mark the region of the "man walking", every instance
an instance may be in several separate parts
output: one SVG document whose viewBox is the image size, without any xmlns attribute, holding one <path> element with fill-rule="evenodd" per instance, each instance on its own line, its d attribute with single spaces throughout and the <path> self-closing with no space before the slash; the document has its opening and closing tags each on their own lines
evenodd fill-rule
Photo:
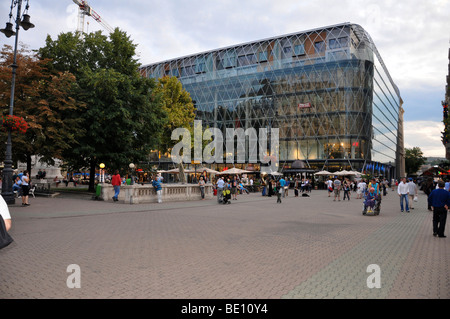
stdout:
<svg viewBox="0 0 450 319">
<path fill-rule="evenodd" d="M 280 180 L 279 179 L 281 193 L 283 198 L 285 197 L 285 190 L 286 182 L 284 178 L 282 176 Z"/>
<path fill-rule="evenodd" d="M 114 202 L 117 201 L 118 201 L 118 196 L 120 192 L 121 179 L 118 170 L 116 170 L 114 175 L 112 177 L 111 183 L 114 188 L 114 192 L 115 192 L 114 196 L 112 198 Z"/>
<path fill-rule="evenodd" d="M 224 189 L 224 183 L 225 185 L 223 178 L 221 177 L 220 176 L 217 182 L 217 199 L 219 203 L 220 201 L 220 200 L 222 193 Z"/>
<path fill-rule="evenodd" d="M 333 192 L 333 182 L 330 178 L 325 182 L 327 187 L 328 193 L 328 197 L 331 197 L 331 193 Z"/>
<path fill-rule="evenodd" d="M 406 205 L 406 210 L 409 214 L 409 203 L 408 198 L 409 192 L 409 188 L 406 182 L 406 178 L 402 178 L 402 179 L 399 185 L 398 186 L 398 193 L 400 198 L 400 202 L 401 212 L 404 212 L 404 207 L 403 202 L 405 199 Z"/>
<path fill-rule="evenodd" d="M 158 203 L 162 203 L 162 191 L 161 178 L 156 176 L 155 177 L 152 183 L 152 184 L 156 191 L 157 197 L 157 199 Z"/>
<path fill-rule="evenodd" d="M 445 185 L 444 181 L 439 181 L 438 186 L 439 188 L 432 191 L 428 198 L 429 203 L 433 210 L 433 236 L 441 238 L 447 237 L 444 234 L 447 216 L 447 211 L 450 204 L 450 193 L 444 189 Z"/>
<path fill-rule="evenodd" d="M 334 189 L 334 200 L 332 201 L 336 201 L 336 197 L 340 202 L 340 195 L 341 185 L 341 181 L 337 178 L 336 178 L 333 183 Z"/>
<path fill-rule="evenodd" d="M 418 195 L 417 185 L 414 183 L 413 178 L 409 178 L 408 186 L 409 196 L 409 205 L 410 209 L 414 209 L 413 205 L 414 199 L 414 197 Z"/>
</svg>

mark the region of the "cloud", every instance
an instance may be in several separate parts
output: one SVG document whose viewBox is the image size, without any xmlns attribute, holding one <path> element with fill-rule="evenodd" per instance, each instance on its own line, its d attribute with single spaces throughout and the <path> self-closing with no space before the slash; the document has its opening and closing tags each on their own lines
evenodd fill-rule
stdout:
<svg viewBox="0 0 450 319">
<path fill-rule="evenodd" d="M 425 157 L 445 157 L 445 148 L 441 140 L 441 132 L 443 131 L 444 127 L 442 122 L 428 121 L 412 121 L 408 122 L 404 122 L 404 134 L 405 138 L 404 147 L 407 148 L 420 147 Z"/>
</svg>

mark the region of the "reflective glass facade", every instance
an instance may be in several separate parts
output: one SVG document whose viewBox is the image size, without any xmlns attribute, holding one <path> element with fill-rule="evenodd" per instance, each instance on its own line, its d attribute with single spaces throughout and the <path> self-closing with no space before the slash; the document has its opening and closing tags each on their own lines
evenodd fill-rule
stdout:
<svg viewBox="0 0 450 319">
<path fill-rule="evenodd" d="M 202 120 L 203 126 L 220 128 L 225 133 L 225 128 L 279 128 L 279 163 L 286 169 L 294 161 L 301 160 L 309 168 L 320 169 L 334 166 L 338 168 L 378 171 L 381 175 L 396 165 L 398 146 L 399 115 L 402 102 L 399 91 L 390 76 L 371 38 L 363 28 L 354 24 L 342 24 L 238 45 L 144 66 L 140 69 L 143 75 L 150 77 L 177 76 L 191 96 L 197 109 L 197 119 Z"/>
</svg>

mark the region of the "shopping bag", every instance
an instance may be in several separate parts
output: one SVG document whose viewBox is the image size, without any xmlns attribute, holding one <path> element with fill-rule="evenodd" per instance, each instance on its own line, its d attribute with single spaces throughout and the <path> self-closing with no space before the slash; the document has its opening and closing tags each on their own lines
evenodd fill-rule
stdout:
<svg viewBox="0 0 450 319">
<path fill-rule="evenodd" d="M 418 200 L 418 198 L 416 194 L 413 199 L 416 203 Z"/>
<path fill-rule="evenodd" d="M 6 230 L 6 226 L 2 216 L 0 216 L 0 249 L 1 249 L 7 246 L 13 242 L 13 240 Z"/>
</svg>

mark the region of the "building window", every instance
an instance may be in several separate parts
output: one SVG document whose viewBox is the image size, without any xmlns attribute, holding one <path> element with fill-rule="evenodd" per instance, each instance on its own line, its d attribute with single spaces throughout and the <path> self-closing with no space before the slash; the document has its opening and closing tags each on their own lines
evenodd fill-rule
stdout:
<svg viewBox="0 0 450 319">
<path fill-rule="evenodd" d="M 194 70 L 194 66 L 185 66 L 187 67 L 182 67 L 181 70 L 181 75 L 182 77 L 194 75 L 195 74 Z"/>
<path fill-rule="evenodd" d="M 294 47 L 294 51 L 293 55 L 296 56 L 301 55 L 305 55 L 305 49 L 303 44 L 299 44 L 301 45 L 295 45 Z"/>
<path fill-rule="evenodd" d="M 206 72 L 206 62 L 204 57 L 200 58 L 197 58 L 195 72 L 198 73 L 202 73 Z"/>
<path fill-rule="evenodd" d="M 226 52 L 223 57 L 222 62 L 224 68 L 231 68 L 236 66 L 236 56 L 234 52 Z"/>
<path fill-rule="evenodd" d="M 314 43 L 315 51 L 316 53 L 320 53 L 325 52 L 325 42 L 323 41 L 319 41 Z"/>
<path fill-rule="evenodd" d="M 335 49 L 344 48 L 348 46 L 348 37 L 339 37 L 341 38 L 334 39 L 330 39 L 329 42 L 329 49 Z"/>
<path fill-rule="evenodd" d="M 268 52 L 266 51 L 262 51 L 264 52 L 259 52 L 259 62 L 267 62 L 268 60 Z"/>
<path fill-rule="evenodd" d="M 170 75 L 172 76 L 179 77 L 179 71 L 176 67 L 175 69 L 171 69 L 170 71 Z"/>
<path fill-rule="evenodd" d="M 283 52 L 285 56 L 289 56 L 292 51 L 292 47 L 290 46 L 285 46 L 287 47 L 283 47 Z"/>
<path fill-rule="evenodd" d="M 256 55 L 252 53 L 253 54 L 242 55 L 238 57 L 238 66 L 243 66 L 252 65 L 256 63 Z"/>
</svg>

